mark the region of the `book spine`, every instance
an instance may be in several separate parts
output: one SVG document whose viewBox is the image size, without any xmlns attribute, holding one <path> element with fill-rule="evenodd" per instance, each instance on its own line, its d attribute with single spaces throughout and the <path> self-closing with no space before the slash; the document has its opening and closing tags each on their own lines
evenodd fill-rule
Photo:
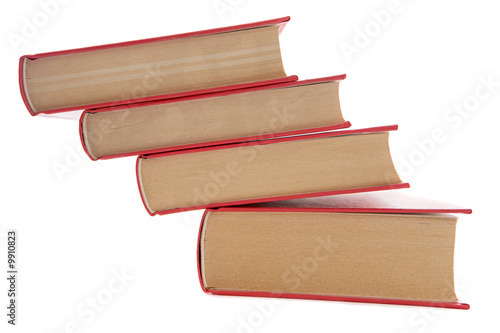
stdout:
<svg viewBox="0 0 500 333">
<path fill-rule="evenodd" d="M 20 93 L 24 104 L 31 115 L 34 116 L 36 115 L 28 99 L 24 83 L 24 71 L 25 67 L 24 65 L 27 58 L 27 56 L 21 56 L 19 60 L 18 77 Z"/>
<path fill-rule="evenodd" d="M 156 213 L 150 210 L 148 206 L 142 186 L 141 176 L 140 165 L 142 158 L 142 156 L 138 156 L 136 160 L 136 179 L 139 191 L 140 196 L 143 204 L 145 208 L 151 216 L 157 215 L 156 214 Z"/>
<path fill-rule="evenodd" d="M 85 118 L 90 112 L 90 110 L 84 110 L 81 115 L 79 119 L 79 135 L 81 144 L 84 151 L 91 160 L 95 161 L 99 159 L 99 158 L 94 157 L 90 152 L 88 145 L 86 144 L 86 140 L 87 138 L 84 133 L 84 128 L 83 130 Z"/>
<path fill-rule="evenodd" d="M 200 285 L 203 292 L 207 293 L 209 292 L 205 287 L 203 281 L 202 273 L 201 268 L 201 240 L 203 228 L 208 212 L 212 210 L 205 210 L 200 223 L 198 234 L 196 252 L 197 268 Z"/>
</svg>

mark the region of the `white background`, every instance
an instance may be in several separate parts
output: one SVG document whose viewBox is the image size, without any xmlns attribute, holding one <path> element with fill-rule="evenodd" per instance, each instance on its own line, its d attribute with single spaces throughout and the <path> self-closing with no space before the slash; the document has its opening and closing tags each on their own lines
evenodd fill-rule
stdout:
<svg viewBox="0 0 500 333">
<path fill-rule="evenodd" d="M 120 332 L 145 331 L 269 332 L 279 330 L 290 332 L 319 331 L 448 332 L 468 332 L 480 327 L 496 331 L 499 325 L 498 259 L 500 222 L 498 218 L 498 136 L 500 96 L 500 47 L 498 41 L 500 22 L 494 1 L 418 1 L 402 0 L 394 7 L 389 0 L 363 1 L 276 1 L 262 0 L 146 1 L 118 1 L 72 0 L 52 8 L 50 17 L 38 1 L 3 1 L 0 17 L 2 27 L 0 140 L 2 155 L 0 268 L 6 274 L 6 229 L 18 229 L 19 263 L 18 327 L 6 325 L 7 286 L 5 277 L 0 284 L 1 332 Z M 461 216 L 457 230 L 455 272 L 459 299 L 471 304 L 470 311 L 316 301 L 288 300 L 273 304 L 264 299 L 205 295 L 200 288 L 196 272 L 195 251 L 200 211 L 152 218 L 146 213 L 138 194 L 134 171 L 135 157 L 92 163 L 83 153 L 78 137 L 77 112 L 60 115 L 31 117 L 22 102 L 17 83 L 18 58 L 22 55 L 174 34 L 287 16 L 292 16 L 280 39 L 286 72 L 304 79 L 347 73 L 347 78 L 341 85 L 341 102 L 345 117 L 357 127 L 398 123 L 401 129 L 392 135 L 391 143 L 395 164 L 416 193 L 470 207 L 475 211 L 471 216 Z M 114 274 L 123 270 L 132 278 L 120 291 L 110 294 L 108 285 L 115 282 Z M 99 311 L 90 310 L 86 302 L 97 295 L 106 302 Z M 22 30 L 26 22 L 39 24 L 37 30 L 26 36 Z M 381 25 L 373 14 L 389 10 L 393 11 Z M 59 178 L 53 167 L 65 165 L 68 171 Z M 439 142 L 429 143 L 435 130 L 445 137 Z M 470 110 L 460 116 L 451 109 L 455 106 Z M 481 79 L 498 82 L 488 90 Z M 357 52 L 350 56 L 341 50 L 349 46 Z M 363 41 L 359 31 L 367 30 L 370 35 Z M 10 40 L 15 37 L 24 39 L 18 46 Z"/>
</svg>

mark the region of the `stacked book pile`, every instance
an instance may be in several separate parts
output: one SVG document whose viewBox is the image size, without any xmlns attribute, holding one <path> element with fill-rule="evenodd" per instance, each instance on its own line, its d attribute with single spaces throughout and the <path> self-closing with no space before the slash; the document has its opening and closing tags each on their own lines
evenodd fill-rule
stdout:
<svg viewBox="0 0 500 333">
<path fill-rule="evenodd" d="M 79 124 L 82 147 L 92 160 L 138 156 L 136 167 L 138 187 L 146 209 L 152 216 L 206 208 L 200 227 L 197 254 L 200 281 L 203 291 L 215 294 L 300 298 L 446 307 L 468 309 L 468 304 L 458 302 L 454 289 L 453 265 L 456 217 L 450 213 L 471 213 L 469 209 L 409 196 L 401 191 L 385 191 L 410 187 L 399 178 L 393 164 L 388 143 L 389 133 L 397 129 L 396 125 L 352 129 L 342 115 L 339 99 L 339 85 L 346 75 L 339 75 L 300 81 L 297 76 L 287 76 L 283 68 L 278 36 L 288 21 L 288 17 L 266 21 L 165 37 L 21 57 L 19 69 L 21 95 L 31 115 L 84 109 Z"/>
</svg>

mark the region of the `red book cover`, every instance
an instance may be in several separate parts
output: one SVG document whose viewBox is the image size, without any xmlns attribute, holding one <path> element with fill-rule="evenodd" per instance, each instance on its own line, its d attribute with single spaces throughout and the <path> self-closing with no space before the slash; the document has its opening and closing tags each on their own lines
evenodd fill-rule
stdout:
<svg viewBox="0 0 500 333">
<path fill-rule="evenodd" d="M 341 124 L 284 132 L 279 132 L 268 134 L 243 137 L 207 142 L 202 142 L 191 144 L 139 151 L 109 155 L 104 156 L 100 158 L 94 158 L 90 153 L 87 148 L 86 140 L 83 128 L 83 121 L 86 114 L 91 113 L 103 112 L 121 110 L 133 110 L 134 107 L 143 107 L 155 105 L 175 103 L 190 100 L 217 97 L 249 92 L 290 87 L 334 81 L 340 81 L 346 79 L 346 74 L 327 77 L 299 81 L 271 84 L 268 82 L 256 82 L 254 87 L 242 87 L 238 89 L 234 89 L 236 86 L 225 88 L 223 86 L 221 91 L 203 94 L 199 94 L 164 100 L 159 100 L 133 104 L 113 106 L 104 108 L 94 109 L 88 109 L 83 112 L 80 118 L 79 125 L 80 138 L 83 148 L 86 153 L 92 160 L 116 158 L 130 156 L 143 155 L 164 152 L 187 149 L 218 145 L 222 145 L 255 140 L 266 138 L 271 138 L 304 134 L 341 129 L 350 127 L 352 125 L 348 121 Z"/>
<path fill-rule="evenodd" d="M 223 91 L 230 89 L 238 89 L 252 87 L 264 84 L 273 84 L 287 82 L 291 82 L 297 80 L 297 76 L 291 76 L 264 81 L 254 82 L 203 89 L 173 93 L 154 96 L 149 96 L 118 101 L 107 102 L 87 105 L 81 105 L 61 108 L 36 112 L 32 108 L 27 94 L 24 79 L 24 74 L 25 70 L 24 66 L 27 59 L 32 60 L 43 58 L 61 56 L 77 53 L 95 51 L 158 42 L 216 34 L 273 25 L 279 25 L 279 32 L 283 30 L 290 18 L 289 16 L 280 18 L 232 26 L 218 28 L 186 33 L 131 41 L 87 47 L 21 56 L 19 62 L 18 72 L 20 93 L 24 103 L 31 115 L 42 113 L 46 114 L 77 110 L 99 108 L 132 103 L 136 103 L 161 99 L 175 98 Z"/>
<path fill-rule="evenodd" d="M 378 186 L 366 188 L 356 188 L 340 190 L 301 194 L 297 194 L 282 196 L 223 202 L 189 207 L 185 207 L 161 211 L 151 211 L 147 205 L 142 186 L 140 176 L 140 162 L 144 159 L 158 158 L 183 154 L 189 154 L 208 151 L 242 147 L 262 145 L 273 143 L 312 139 L 331 137 L 336 136 L 358 134 L 391 131 L 397 130 L 398 125 L 384 126 L 360 129 L 340 130 L 337 131 L 277 138 L 239 143 L 229 144 L 182 150 L 145 155 L 138 156 L 136 166 L 136 172 L 137 182 L 142 201 L 144 206 L 151 216 L 158 215 L 162 215 L 180 212 L 200 209 L 239 205 L 272 201 L 285 200 L 334 195 L 352 193 L 379 191 L 393 189 L 408 188 L 410 184 L 402 182 L 383 186 Z"/>
<path fill-rule="evenodd" d="M 420 306 L 459 309 L 470 309 L 469 304 L 458 302 L 445 302 L 382 298 L 327 295 L 303 294 L 229 290 L 207 290 L 203 283 L 201 267 L 200 242 L 206 215 L 208 211 L 229 212 L 320 212 L 343 213 L 374 213 L 381 214 L 385 213 L 400 214 L 422 214 L 455 213 L 470 214 L 473 210 L 446 203 L 412 196 L 402 191 L 390 191 L 363 193 L 344 194 L 314 198 L 303 198 L 291 200 L 276 201 L 207 209 L 202 217 L 199 229 L 197 248 L 197 261 L 198 275 L 201 288 L 206 293 L 217 295 L 303 299 L 335 301 L 386 304 Z"/>
</svg>

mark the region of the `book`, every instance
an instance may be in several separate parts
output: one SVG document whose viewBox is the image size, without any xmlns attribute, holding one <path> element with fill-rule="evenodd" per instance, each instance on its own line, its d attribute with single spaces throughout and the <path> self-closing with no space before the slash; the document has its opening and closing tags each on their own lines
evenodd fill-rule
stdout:
<svg viewBox="0 0 500 333">
<path fill-rule="evenodd" d="M 255 87 L 173 99 L 141 103 L 133 105 L 119 106 L 84 111 L 80 119 L 80 135 L 83 147 L 90 158 L 94 160 L 144 154 L 247 141 L 345 128 L 351 125 L 343 119 L 339 99 L 339 83 L 346 75 L 339 75 L 330 77 Z"/>
<path fill-rule="evenodd" d="M 470 209 L 413 197 L 407 194 L 380 192 L 348 194 L 342 195 L 208 209 L 203 216 L 198 237 L 198 267 L 200 284 L 204 292 L 223 295 L 274 297 L 424 306 L 469 309 L 469 305 L 458 301 L 454 286 L 454 248 L 457 217 L 449 213 L 471 213 Z"/>
<path fill-rule="evenodd" d="M 249 142 L 183 150 L 138 156 L 136 171 L 139 190 L 145 207 L 151 215 L 164 214 L 197 209 L 257 202 L 280 200 L 354 192 L 359 192 L 408 187 L 408 183 L 403 183 L 396 172 L 392 161 L 388 142 L 389 132 L 397 129 L 397 125 L 361 129 L 343 130 L 254 141 Z"/>
<path fill-rule="evenodd" d="M 285 82 L 296 80 L 297 76 L 287 77 L 283 68 L 279 43 L 279 34 L 290 17 L 276 19 L 234 26 L 135 41 L 23 56 L 19 59 L 19 82 L 21 94 L 26 106 L 32 115 L 132 103 L 151 100 L 170 98 L 245 87 L 268 83 Z"/>
</svg>

